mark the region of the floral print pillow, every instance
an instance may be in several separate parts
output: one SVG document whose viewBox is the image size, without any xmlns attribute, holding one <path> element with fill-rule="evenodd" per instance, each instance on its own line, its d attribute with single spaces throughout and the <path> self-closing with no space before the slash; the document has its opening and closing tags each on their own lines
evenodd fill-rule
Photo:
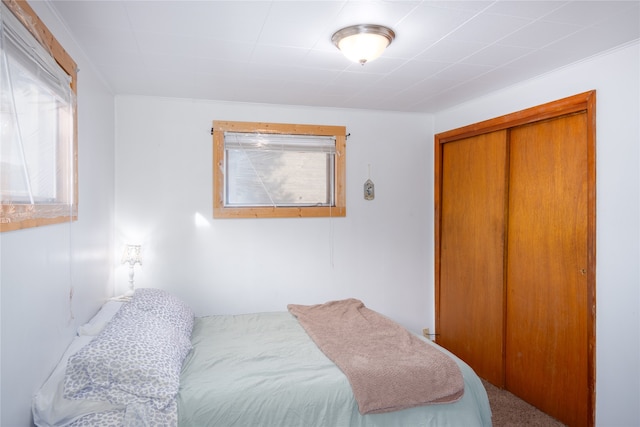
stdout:
<svg viewBox="0 0 640 427">
<path fill-rule="evenodd" d="M 192 332 L 194 320 L 194 315 L 190 307 L 181 300 L 173 295 L 163 290 L 154 288 L 140 288 L 135 290 L 130 304 L 136 308 L 154 314 L 172 325 L 181 333 L 189 338 Z"/>
<path fill-rule="evenodd" d="M 115 405 L 132 406 L 144 405 L 152 412 L 169 410 L 176 411 L 175 398 L 179 388 L 180 374 L 183 361 L 191 349 L 191 344 L 186 332 L 189 324 L 177 328 L 165 317 L 159 316 L 152 310 L 147 311 L 137 308 L 135 304 L 129 303 L 124 305 L 96 338 L 70 358 L 67 367 L 64 386 L 64 398 L 71 399 L 107 400 Z"/>
</svg>

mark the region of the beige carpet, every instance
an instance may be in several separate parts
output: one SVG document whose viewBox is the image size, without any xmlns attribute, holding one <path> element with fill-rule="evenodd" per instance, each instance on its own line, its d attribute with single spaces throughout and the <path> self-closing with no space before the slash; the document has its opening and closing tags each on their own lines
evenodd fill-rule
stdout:
<svg viewBox="0 0 640 427">
<path fill-rule="evenodd" d="M 492 412 L 492 419 L 493 427 L 511 427 L 526 426 L 549 427 L 561 427 L 565 425 L 563 424 L 507 391 L 496 387 L 482 379 L 488 395 Z"/>
</svg>

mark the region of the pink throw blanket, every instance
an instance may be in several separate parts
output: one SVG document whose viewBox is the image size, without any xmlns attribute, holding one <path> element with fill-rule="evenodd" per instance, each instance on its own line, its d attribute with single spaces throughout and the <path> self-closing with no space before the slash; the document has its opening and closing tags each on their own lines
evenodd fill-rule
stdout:
<svg viewBox="0 0 640 427">
<path fill-rule="evenodd" d="M 411 333 L 400 325 L 380 314 L 367 308 L 358 299 L 347 299 L 323 304 L 307 306 L 290 304 L 288 308 L 325 355 L 341 369 L 349 380 L 361 414 L 381 413 L 434 403 L 449 403 L 459 400 L 464 392 L 464 383 L 459 367 L 451 358 Z"/>
</svg>

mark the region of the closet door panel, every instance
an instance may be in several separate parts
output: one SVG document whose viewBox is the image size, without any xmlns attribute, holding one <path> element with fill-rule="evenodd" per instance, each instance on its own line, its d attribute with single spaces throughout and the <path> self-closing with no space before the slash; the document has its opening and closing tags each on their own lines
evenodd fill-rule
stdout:
<svg viewBox="0 0 640 427">
<path fill-rule="evenodd" d="M 587 159 L 586 114 L 580 113 L 511 129 L 510 137 L 509 218 L 507 248 L 507 282 L 505 359 L 506 388 L 551 415 L 572 426 L 587 425 L 588 396 L 587 335 Z"/>
<path fill-rule="evenodd" d="M 502 130 L 444 144 L 442 148 L 442 179 L 439 302 L 439 322 L 437 326 L 437 342 L 467 362 L 480 376 L 497 385 L 503 385 L 503 280 L 506 172 L 506 131 Z"/>
</svg>

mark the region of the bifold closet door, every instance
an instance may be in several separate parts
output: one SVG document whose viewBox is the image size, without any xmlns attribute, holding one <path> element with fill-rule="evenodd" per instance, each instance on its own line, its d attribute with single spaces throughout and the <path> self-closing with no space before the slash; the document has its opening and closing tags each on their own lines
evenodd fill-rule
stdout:
<svg viewBox="0 0 640 427">
<path fill-rule="evenodd" d="M 507 131 L 503 130 L 443 144 L 442 149 L 440 255 L 440 278 L 438 311 L 437 342 L 467 362 L 482 377 L 497 385 L 503 385 L 503 333 L 504 295 L 503 280 L 506 179 Z"/>
<path fill-rule="evenodd" d="M 587 266 L 587 156 L 586 113 L 580 113 L 510 129 L 510 157 L 507 256 L 507 280 L 505 360 L 506 388 L 547 413 L 572 426 L 587 425 L 588 413 Z"/>
</svg>

